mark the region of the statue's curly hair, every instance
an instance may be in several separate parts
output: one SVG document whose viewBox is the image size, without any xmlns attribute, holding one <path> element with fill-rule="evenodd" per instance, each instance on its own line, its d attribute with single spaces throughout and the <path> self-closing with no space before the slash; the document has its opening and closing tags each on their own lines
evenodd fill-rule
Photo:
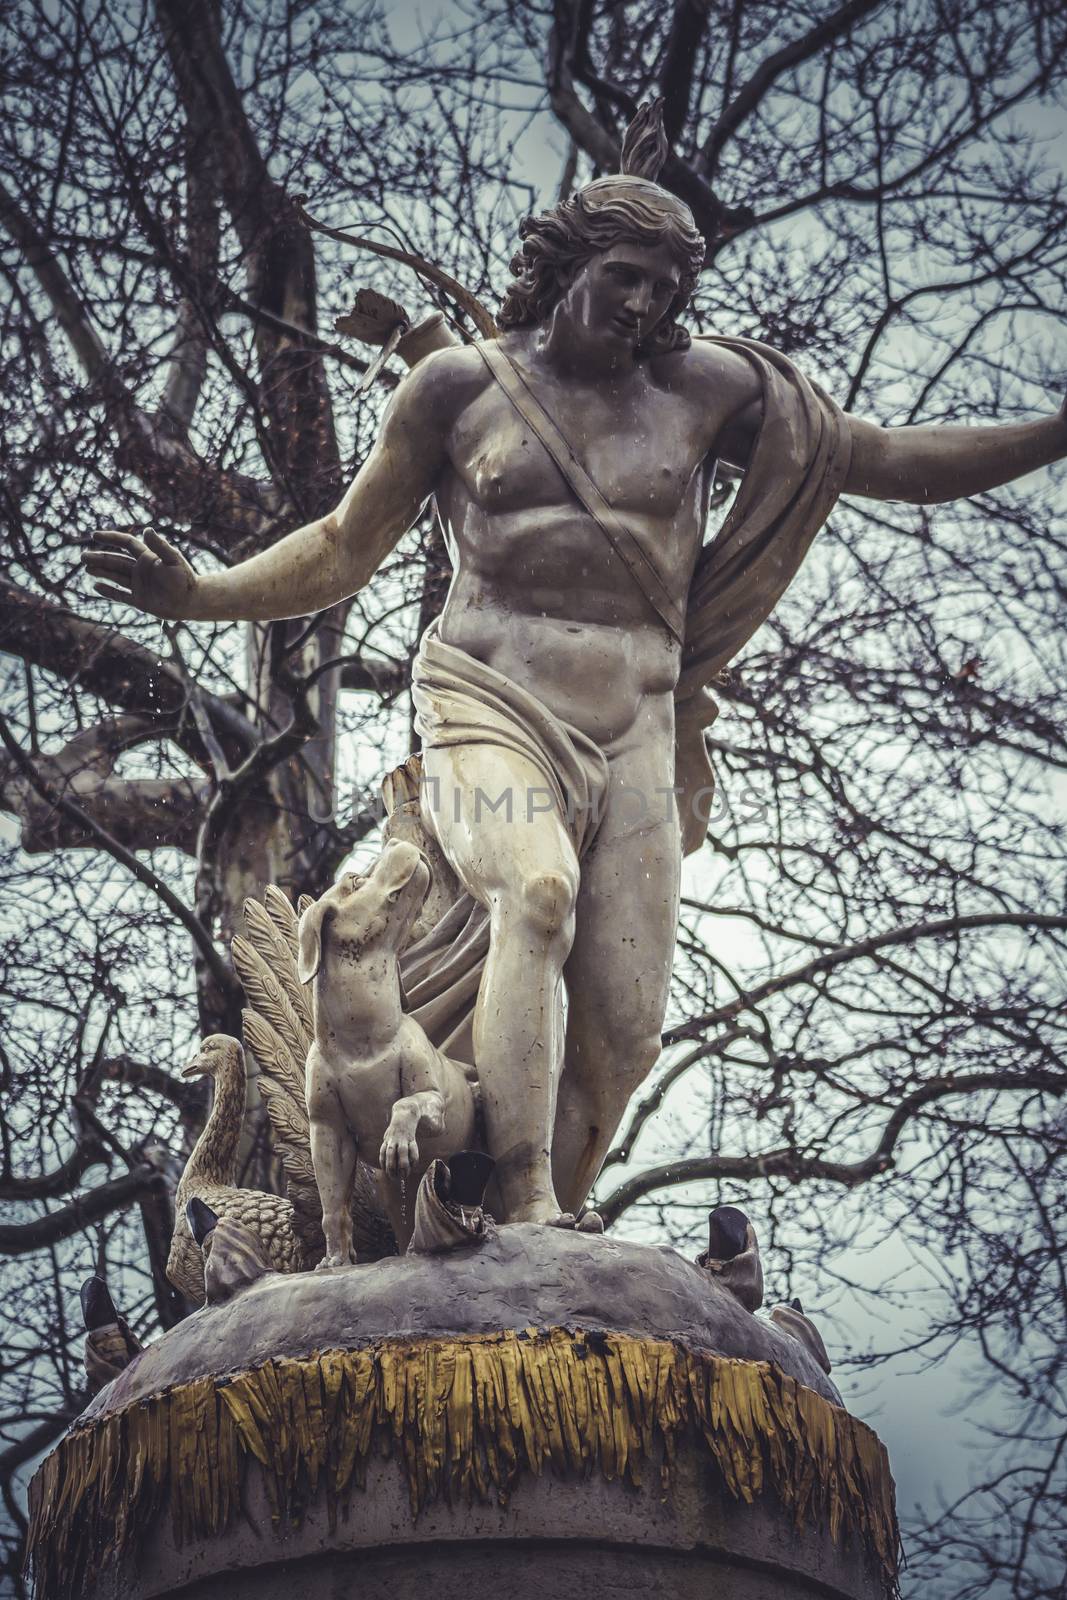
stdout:
<svg viewBox="0 0 1067 1600">
<path fill-rule="evenodd" d="M 636 354 L 648 356 L 688 348 L 690 335 L 676 320 L 691 298 L 705 257 L 705 243 L 687 206 L 659 184 L 642 177 L 623 175 L 602 178 L 582 188 L 570 199 L 541 214 L 524 219 L 519 229 L 523 244 L 509 265 L 515 280 L 509 285 L 496 320 L 501 329 L 533 326 L 543 322 L 563 294 L 573 273 L 594 255 L 622 242 L 649 244 L 668 243 L 682 274 L 679 288 L 668 309 Z"/>
</svg>

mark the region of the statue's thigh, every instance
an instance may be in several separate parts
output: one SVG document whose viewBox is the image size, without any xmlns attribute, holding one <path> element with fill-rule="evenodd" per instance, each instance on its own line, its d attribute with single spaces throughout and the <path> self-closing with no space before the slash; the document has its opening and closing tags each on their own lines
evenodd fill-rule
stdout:
<svg viewBox="0 0 1067 1600">
<path fill-rule="evenodd" d="M 572 1028 L 616 1039 L 639 1039 L 661 1028 L 668 998 L 677 926 L 681 855 L 679 829 L 672 799 L 651 794 L 643 811 L 633 794 L 644 795 L 637 763 L 616 776 L 600 831 L 582 861 L 574 943 L 565 970 Z"/>
<path fill-rule="evenodd" d="M 445 855 L 467 890 L 483 903 L 495 892 L 521 889 L 530 880 L 546 873 L 560 874 L 577 890 L 578 864 L 574 849 L 557 808 L 550 808 L 543 775 L 535 765 L 517 753 L 490 745 L 434 747 L 423 752 L 424 791 L 421 808 Z"/>
</svg>

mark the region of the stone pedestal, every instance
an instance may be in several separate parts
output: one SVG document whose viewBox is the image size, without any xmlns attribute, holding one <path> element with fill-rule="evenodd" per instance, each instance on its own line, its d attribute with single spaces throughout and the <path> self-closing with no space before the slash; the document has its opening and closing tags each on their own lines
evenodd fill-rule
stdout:
<svg viewBox="0 0 1067 1600">
<path fill-rule="evenodd" d="M 140 1600 L 179 1593 L 184 1600 L 385 1599 L 471 1600 L 479 1586 L 515 1600 L 574 1594 L 646 1600 L 774 1600 L 812 1596 L 881 1600 L 893 1593 L 896 1537 L 888 1462 L 874 1434 L 841 1408 L 836 1392 L 800 1344 L 743 1310 L 715 1280 L 672 1251 L 513 1226 L 482 1247 L 295 1278 L 265 1277 L 225 1306 L 205 1309 L 164 1337 L 103 1391 L 35 1479 L 33 1542 L 39 1599 Z"/>
<path fill-rule="evenodd" d="M 261 1477 L 250 1472 L 244 1518 L 220 1535 L 177 1546 L 164 1518 L 136 1560 L 119 1560 L 86 1592 L 95 1600 L 145 1600 L 174 1595 L 186 1600 L 419 1600 L 562 1600 L 569 1596 L 638 1600 L 720 1600 L 883 1600 L 888 1590 L 880 1565 L 855 1542 L 836 1545 L 823 1528 L 797 1527 L 772 1492 L 749 1505 L 734 1500 L 700 1444 L 685 1440 L 677 1452 L 666 1489 L 655 1469 L 641 1488 L 604 1481 L 600 1474 L 523 1477 L 505 1504 L 432 1504 L 413 1517 L 403 1474 L 394 1460 L 371 1463 L 365 1490 L 354 1493 L 347 1520 L 339 1514 L 332 1532 L 324 1503 L 310 1505 L 299 1526 L 274 1535 Z"/>
</svg>

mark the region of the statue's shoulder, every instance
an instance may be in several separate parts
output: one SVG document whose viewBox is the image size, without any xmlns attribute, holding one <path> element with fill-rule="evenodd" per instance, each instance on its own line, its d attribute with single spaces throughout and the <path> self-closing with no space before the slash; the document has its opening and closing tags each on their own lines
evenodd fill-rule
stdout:
<svg viewBox="0 0 1067 1600">
<path fill-rule="evenodd" d="M 425 359 L 424 365 L 430 367 L 444 378 L 460 381 L 467 376 L 485 371 L 484 362 L 475 343 L 455 344 L 435 351 Z"/>
<path fill-rule="evenodd" d="M 735 342 L 707 336 L 694 337 L 688 347 L 657 359 L 657 366 L 671 388 L 682 390 L 703 406 L 713 403 L 721 410 L 724 402 L 728 413 L 733 414 L 759 401 L 762 396 L 762 386 L 758 371 Z"/>
<path fill-rule="evenodd" d="M 488 374 L 484 361 L 473 344 L 456 344 L 430 352 L 418 361 L 404 380 L 405 387 L 420 389 L 439 398 L 446 395 L 452 397 L 464 390 L 476 389 L 488 381 Z"/>
<path fill-rule="evenodd" d="M 490 380 L 485 363 L 473 346 L 457 344 L 432 351 L 420 357 L 401 381 L 392 398 L 385 426 L 412 429 L 419 434 L 447 435 L 459 415 L 478 397 Z"/>
</svg>

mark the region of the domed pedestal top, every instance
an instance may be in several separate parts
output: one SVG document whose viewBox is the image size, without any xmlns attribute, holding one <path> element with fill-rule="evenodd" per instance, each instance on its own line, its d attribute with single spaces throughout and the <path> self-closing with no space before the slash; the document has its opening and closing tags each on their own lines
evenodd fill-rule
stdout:
<svg viewBox="0 0 1067 1600">
<path fill-rule="evenodd" d="M 151 1346 L 91 1403 L 85 1420 L 198 1376 L 248 1370 L 271 1358 L 332 1349 L 353 1349 L 387 1339 L 494 1333 L 502 1329 L 577 1327 L 679 1341 L 691 1348 L 753 1361 L 768 1361 L 839 1406 L 842 1397 L 803 1345 L 764 1320 L 747 1312 L 719 1281 L 675 1250 L 533 1225 L 512 1225 L 498 1229 L 485 1244 L 438 1255 L 408 1255 L 359 1266 L 287 1276 L 268 1274 L 225 1305 L 203 1308 Z"/>
<path fill-rule="evenodd" d="M 100 1394 L 34 1479 L 31 1539 L 39 1600 L 147 1600 L 179 1594 L 186 1600 L 334 1600 L 357 1591 L 362 1600 L 466 1600 L 478 1579 L 507 1588 L 508 1600 L 544 1600 L 545 1594 L 627 1595 L 628 1600 L 781 1600 L 818 1595 L 847 1600 L 882 1600 L 894 1590 L 896 1531 L 889 1464 L 872 1431 L 842 1410 L 836 1392 L 805 1347 L 743 1309 L 718 1281 L 674 1251 L 531 1226 L 511 1226 L 470 1248 L 318 1273 L 260 1278 L 226 1304 L 202 1309 L 146 1350 Z"/>
</svg>

